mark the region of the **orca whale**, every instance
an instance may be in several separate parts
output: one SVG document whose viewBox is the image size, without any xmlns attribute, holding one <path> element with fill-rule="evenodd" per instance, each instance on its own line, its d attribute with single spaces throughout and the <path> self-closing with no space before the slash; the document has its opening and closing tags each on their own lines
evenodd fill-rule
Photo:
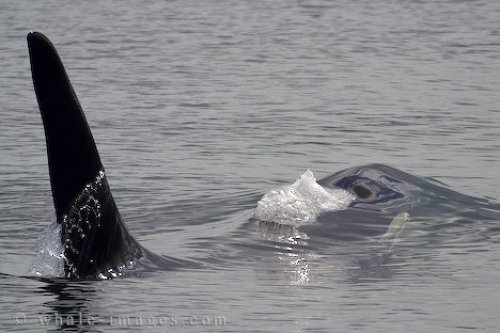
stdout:
<svg viewBox="0 0 500 333">
<path fill-rule="evenodd" d="M 107 178 L 88 124 L 56 49 L 46 36 L 38 32 L 30 32 L 27 36 L 33 83 L 45 131 L 50 181 L 57 223 L 60 228 L 60 241 L 62 245 L 63 277 L 71 279 L 108 279 L 146 270 L 162 269 L 166 270 L 184 267 L 198 267 L 199 263 L 155 254 L 141 246 L 128 232 L 111 193 Z M 318 223 L 301 226 L 301 230 L 313 237 L 341 240 L 347 240 L 384 235 L 396 224 L 395 229 L 401 230 L 400 224 L 406 220 L 406 213 L 412 210 L 416 204 L 420 205 L 431 202 L 443 209 L 450 207 L 450 198 L 454 198 L 456 207 L 477 202 L 478 211 L 482 205 L 477 199 L 454 192 L 436 183 L 381 164 L 373 164 L 343 170 L 316 182 L 325 188 L 346 190 L 355 197 L 347 208 L 322 214 L 318 217 Z"/>
</svg>

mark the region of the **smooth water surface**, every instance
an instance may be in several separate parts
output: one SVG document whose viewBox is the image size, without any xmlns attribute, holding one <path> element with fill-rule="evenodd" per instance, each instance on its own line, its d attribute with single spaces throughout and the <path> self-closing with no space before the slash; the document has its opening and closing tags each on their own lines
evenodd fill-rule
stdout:
<svg viewBox="0 0 500 333">
<path fill-rule="evenodd" d="M 311 332 L 468 331 L 497 332 L 500 282 L 498 213 L 500 149 L 500 3 L 493 1 L 194 1 L 109 1 L 72 3 L 57 1 L 1 1 L 0 6 L 0 291 L 0 331 L 190 331 Z M 130 231 L 147 248 L 157 253 L 204 262 L 204 268 L 152 273 L 146 276 L 108 281 L 75 282 L 32 278 L 29 271 L 37 240 L 54 218 L 42 124 L 32 86 L 25 35 L 31 30 L 44 31 L 58 49 L 91 127 L 118 206 Z M 398 242 L 389 247 L 375 240 L 339 241 L 323 226 L 324 233 L 299 244 L 269 237 L 266 229 L 250 220 L 258 200 L 266 191 L 291 183 L 309 168 L 319 178 L 348 167 L 374 162 L 388 164 L 415 175 L 436 179 L 456 191 L 492 202 L 484 208 L 481 200 L 448 209 L 445 202 L 412 218 Z"/>
</svg>

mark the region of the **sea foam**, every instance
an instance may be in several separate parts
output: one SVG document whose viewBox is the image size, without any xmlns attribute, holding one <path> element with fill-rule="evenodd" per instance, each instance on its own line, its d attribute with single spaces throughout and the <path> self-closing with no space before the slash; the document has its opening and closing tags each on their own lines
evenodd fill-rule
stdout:
<svg viewBox="0 0 500 333">
<path fill-rule="evenodd" d="M 355 199 L 354 195 L 347 191 L 339 188 L 326 188 L 318 184 L 312 172 L 308 169 L 304 174 L 299 177 L 293 184 L 272 190 L 264 195 L 257 205 L 254 217 L 259 220 L 297 226 L 314 222 L 319 215 L 324 212 L 344 209 Z"/>
<path fill-rule="evenodd" d="M 64 273 L 64 247 L 61 241 L 61 225 L 53 221 L 47 228 L 46 233 L 41 237 L 37 243 L 37 249 L 33 258 L 30 270 L 34 275 L 48 277 L 61 277 Z"/>
</svg>

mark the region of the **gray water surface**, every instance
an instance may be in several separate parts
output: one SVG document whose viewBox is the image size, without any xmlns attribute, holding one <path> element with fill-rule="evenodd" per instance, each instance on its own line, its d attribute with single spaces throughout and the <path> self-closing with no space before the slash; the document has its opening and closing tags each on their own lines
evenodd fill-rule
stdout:
<svg viewBox="0 0 500 333">
<path fill-rule="evenodd" d="M 55 1 L 1 1 L 0 11 L 0 331 L 98 331 L 347 332 L 422 332 L 497 331 L 500 300 L 499 230 L 496 219 L 483 220 L 472 212 L 462 212 L 471 223 L 461 224 L 456 215 L 430 215 L 414 224 L 393 250 L 391 261 L 384 261 L 383 250 L 373 242 L 336 243 L 321 253 L 279 244 L 263 239 L 248 219 L 263 192 L 291 182 L 310 167 L 318 178 L 351 166 L 380 161 L 419 176 L 433 177 L 459 192 L 498 202 L 500 149 L 500 2 L 491 1 L 155 1 L 109 1 L 72 3 Z M 159 254 L 206 260 L 207 268 L 154 273 L 140 278 L 79 282 L 30 278 L 29 268 L 37 240 L 54 217 L 46 157 L 44 133 L 31 82 L 26 35 L 31 29 L 43 32 L 56 44 L 89 121 L 119 209 L 131 233 L 147 248 Z M 439 242 L 427 234 L 435 224 Z"/>
</svg>

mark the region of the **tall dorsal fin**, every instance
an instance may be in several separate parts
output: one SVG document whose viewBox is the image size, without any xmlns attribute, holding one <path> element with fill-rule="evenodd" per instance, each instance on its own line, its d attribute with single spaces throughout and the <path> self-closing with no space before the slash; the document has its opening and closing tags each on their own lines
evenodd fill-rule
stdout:
<svg viewBox="0 0 500 333">
<path fill-rule="evenodd" d="M 30 55 L 31 68 L 34 87 L 42 117 L 45 130 L 50 177 L 55 208 L 58 222 L 61 222 L 62 217 L 68 209 L 75 198 L 88 183 L 92 181 L 103 168 L 91 133 L 81 107 L 57 52 L 51 42 L 43 34 L 36 32 L 30 32 L 27 37 Z"/>
<path fill-rule="evenodd" d="M 30 32 L 27 37 L 29 49 L 33 82 L 45 130 L 50 177 L 57 222 L 61 224 L 61 240 L 64 246 L 65 276 L 72 278 L 93 278 L 112 277 L 120 274 L 122 270 L 135 265 L 136 261 L 147 253 L 128 233 L 113 198 L 89 127 L 75 93 L 67 76 L 63 65 L 52 43 L 42 33 Z"/>
</svg>

